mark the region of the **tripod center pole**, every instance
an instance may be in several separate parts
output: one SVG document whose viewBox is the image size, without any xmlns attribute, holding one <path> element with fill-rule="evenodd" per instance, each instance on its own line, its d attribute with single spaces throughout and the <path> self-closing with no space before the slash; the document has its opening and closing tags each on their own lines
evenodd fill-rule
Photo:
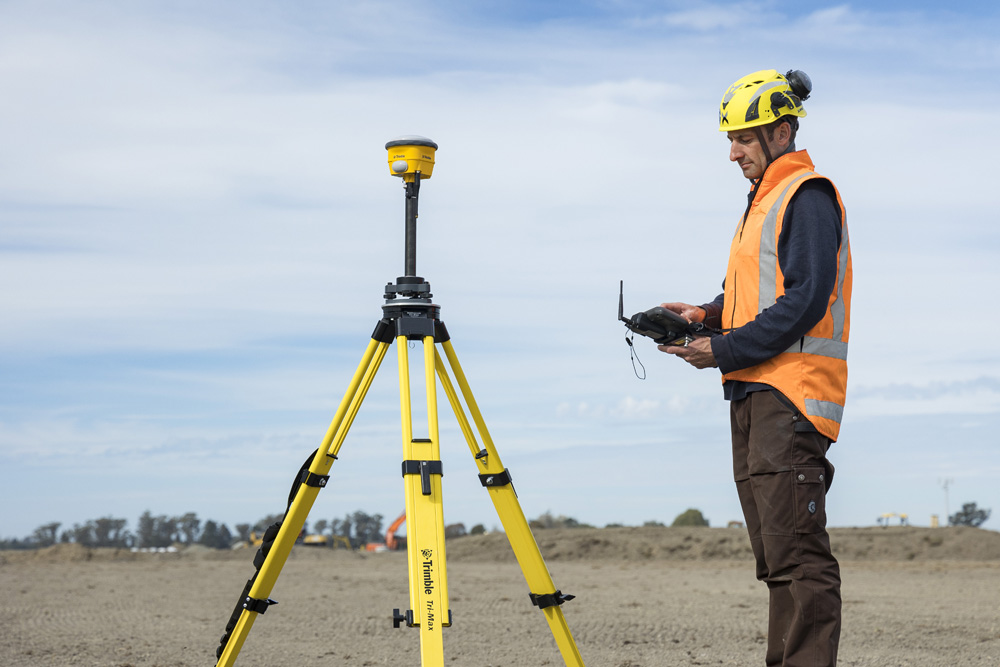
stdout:
<svg viewBox="0 0 1000 667">
<path fill-rule="evenodd" d="M 388 152 L 388 161 L 392 175 L 403 178 L 405 185 L 406 206 L 405 213 L 405 276 L 411 277 L 416 275 L 416 226 L 420 181 L 431 178 L 435 161 L 435 156 L 438 145 L 428 138 L 416 135 L 407 135 L 387 142 L 385 147 Z"/>
</svg>

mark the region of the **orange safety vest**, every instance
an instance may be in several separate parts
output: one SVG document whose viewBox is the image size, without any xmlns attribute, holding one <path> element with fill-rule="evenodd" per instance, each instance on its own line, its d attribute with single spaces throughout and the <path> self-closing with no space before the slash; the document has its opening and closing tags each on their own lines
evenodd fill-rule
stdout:
<svg viewBox="0 0 1000 667">
<path fill-rule="evenodd" d="M 846 395 L 847 359 L 852 281 L 852 267 L 844 206 L 837 191 L 842 224 L 841 245 L 838 251 L 837 281 L 829 297 L 825 316 L 806 335 L 787 350 L 755 366 L 725 374 L 722 379 L 768 384 L 787 396 L 819 431 L 834 441 L 838 438 Z M 738 328 L 752 321 L 784 294 L 784 279 L 776 251 L 787 205 L 798 188 L 809 179 L 824 178 L 813 171 L 814 166 L 806 151 L 798 151 L 780 157 L 768 167 L 745 217 L 739 223 L 731 246 L 725 284 L 722 324 L 725 329 Z"/>
</svg>

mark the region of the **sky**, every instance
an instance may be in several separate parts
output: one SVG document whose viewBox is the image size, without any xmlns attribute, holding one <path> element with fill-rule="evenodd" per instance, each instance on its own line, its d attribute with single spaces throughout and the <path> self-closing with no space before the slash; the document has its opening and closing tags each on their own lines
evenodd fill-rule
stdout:
<svg viewBox="0 0 1000 667">
<path fill-rule="evenodd" d="M 971 502 L 994 511 L 985 528 L 1000 530 L 1000 351 L 997 344 L 1000 247 L 992 163 L 1000 114 L 1000 12 L 994 3 L 617 1 L 549 2 L 147 2 L 6 0 L 0 14 L 0 538 L 21 538 L 54 521 L 66 528 L 102 517 L 177 516 L 188 512 L 232 527 L 281 512 L 300 464 L 319 445 L 381 315 L 384 286 L 404 273 L 404 200 L 401 182 L 388 171 L 385 141 L 416 133 L 439 143 L 433 176 L 421 188 L 416 257 L 528 519 L 549 512 L 594 525 L 664 523 L 695 507 L 716 527 L 742 518 L 731 474 L 728 415 L 717 370 L 698 371 L 636 339 L 645 380 L 638 379 L 617 313 L 619 280 L 629 315 L 665 301 L 707 302 L 719 293 L 731 236 L 749 189 L 717 128 L 718 101 L 731 82 L 757 69 L 804 69 L 814 83 L 797 143 L 838 186 L 847 208 L 855 274 L 848 400 L 839 441 L 829 451 L 837 472 L 827 501 L 830 526 L 871 526 L 886 512 L 925 526 Z M 363 511 L 391 520 L 403 510 L 399 387 L 394 347 L 382 366 L 310 516 L 310 522 Z M 500 523 L 443 395 L 441 425 L 445 521 L 493 529 Z"/>
</svg>

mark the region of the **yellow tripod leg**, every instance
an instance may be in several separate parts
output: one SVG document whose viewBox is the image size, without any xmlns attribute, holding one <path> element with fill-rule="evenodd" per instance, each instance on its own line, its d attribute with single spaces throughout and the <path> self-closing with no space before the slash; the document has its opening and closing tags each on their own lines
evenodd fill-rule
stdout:
<svg viewBox="0 0 1000 667">
<path fill-rule="evenodd" d="M 268 597 L 317 497 L 319 491 L 325 484 L 325 478 L 385 355 L 389 344 L 372 338 L 334 417 L 323 441 L 301 483 L 268 554 L 257 575 L 241 614 L 217 662 L 220 667 L 233 665 L 257 616 L 265 612 L 270 602 Z"/>
<path fill-rule="evenodd" d="M 527 583 L 533 603 L 542 609 L 566 666 L 584 666 L 583 660 L 570 631 L 560 605 L 573 596 L 564 596 L 557 590 L 545 564 L 513 488 L 508 471 L 504 468 L 450 340 L 445 340 L 442 345 L 463 396 L 482 439 L 483 447 L 479 447 L 454 387 L 451 382 L 444 364 L 439 355 L 434 359 L 437 371 L 463 433 L 481 471 L 480 478 L 487 489 Z"/>
<path fill-rule="evenodd" d="M 407 337 L 397 337 L 404 457 L 402 469 L 406 504 L 407 546 L 411 610 L 407 623 L 419 627 L 422 667 L 444 667 L 442 628 L 450 624 L 445 563 L 444 525 L 441 480 L 442 473 L 438 430 L 433 336 L 423 337 L 424 369 L 427 398 L 428 438 L 413 438 Z"/>
</svg>

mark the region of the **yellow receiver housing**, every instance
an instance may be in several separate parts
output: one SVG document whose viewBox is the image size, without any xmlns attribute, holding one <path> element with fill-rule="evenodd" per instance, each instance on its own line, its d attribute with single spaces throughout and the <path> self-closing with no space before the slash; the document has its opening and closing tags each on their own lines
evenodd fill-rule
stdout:
<svg viewBox="0 0 1000 667">
<path fill-rule="evenodd" d="M 415 174 L 419 172 L 422 180 L 429 179 L 432 174 L 435 161 L 435 155 L 438 145 L 428 138 L 415 135 L 406 135 L 390 141 L 384 146 L 388 152 L 388 162 L 392 175 L 399 176 L 409 182 L 415 181 Z"/>
</svg>

